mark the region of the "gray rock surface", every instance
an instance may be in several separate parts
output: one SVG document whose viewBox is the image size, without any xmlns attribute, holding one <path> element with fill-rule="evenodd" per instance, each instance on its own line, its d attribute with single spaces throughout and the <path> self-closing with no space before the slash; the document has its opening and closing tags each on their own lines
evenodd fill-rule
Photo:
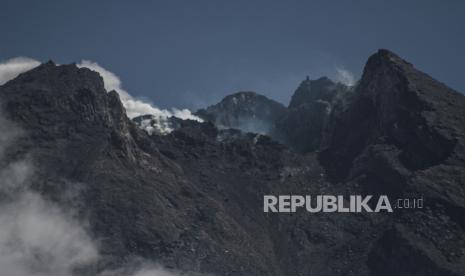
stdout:
<svg viewBox="0 0 465 276">
<path fill-rule="evenodd" d="M 183 271 L 209 273 L 217 275 L 465 275 L 465 220 L 464 167 L 465 97 L 422 73 L 389 51 L 381 50 L 369 59 L 360 82 L 350 94 L 330 95 L 332 107 L 318 127 L 320 140 L 302 153 L 296 152 L 266 136 L 218 128 L 210 122 L 178 121 L 178 129 L 167 135 L 149 135 L 128 119 L 116 92 L 105 91 L 101 77 L 95 72 L 72 65 L 57 65 L 49 62 L 21 75 L 0 87 L 1 106 L 5 116 L 26 132 L 4 153 L 8 160 L 30 158 L 37 167 L 32 186 L 39 193 L 63 206 L 77 209 L 79 215 L 88 219 L 93 237 L 101 241 L 102 261 L 82 273 L 92 275 L 105 268 L 117 267 L 134 255 Z M 397 197 L 422 196 L 425 202 L 424 209 L 396 211 L 390 214 L 309 213 L 277 214 L 263 213 L 263 196 L 267 194 L 386 194 Z M 259 119 L 280 118 L 287 112 L 285 107 L 267 102 L 272 108 L 260 114 Z M 245 115 L 232 107 L 220 118 L 232 121 Z M 64 200 L 63 194 L 71 189 L 80 182 L 80 194 L 72 200 Z M 292 110 L 308 99 L 300 92 L 293 97 Z M 268 102 L 257 95 L 245 93 L 245 106 L 250 101 Z M 320 152 L 310 152 L 318 143 Z M 225 105 L 233 103 L 232 97 Z"/>
<path fill-rule="evenodd" d="M 206 120 L 213 122 L 218 128 L 233 128 L 241 130 L 245 132 L 251 132 L 263 134 L 269 134 L 274 127 L 277 120 L 283 116 L 287 109 L 281 104 L 262 95 L 252 92 L 239 92 L 225 97 L 220 103 L 211 106 L 205 109 L 201 109 L 196 112 L 197 115 Z"/>
</svg>

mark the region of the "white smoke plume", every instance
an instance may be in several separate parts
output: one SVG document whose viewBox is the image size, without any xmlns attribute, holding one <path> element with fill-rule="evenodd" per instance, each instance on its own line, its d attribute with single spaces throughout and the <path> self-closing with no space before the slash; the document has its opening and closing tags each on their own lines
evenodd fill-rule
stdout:
<svg viewBox="0 0 465 276">
<path fill-rule="evenodd" d="M 0 275 L 17 276 L 77 276 L 79 270 L 96 264 L 100 258 L 97 242 L 91 238 L 87 230 L 87 223 L 77 218 L 72 210 L 65 210 L 55 203 L 48 200 L 30 188 L 34 175 L 34 167 L 32 161 L 26 157 L 21 160 L 12 161 L 6 158 L 7 149 L 24 133 L 9 122 L 0 116 L 0 256 Z M 94 276 L 181 276 L 186 274 L 169 271 L 150 262 L 139 262 L 139 265 L 129 264 L 115 270 L 104 271 Z"/>
<path fill-rule="evenodd" d="M 356 81 L 354 74 L 347 70 L 342 67 L 336 67 L 336 81 L 337 81 L 347 86 L 351 86 L 355 85 Z"/>
<path fill-rule="evenodd" d="M 26 57 L 17 57 L 15 58 L 9 59 L 5 61 L 0 62 L 0 85 L 4 85 L 3 84 L 19 75 L 21 73 L 25 72 L 34 68 L 41 64 L 37 61 Z"/>
<path fill-rule="evenodd" d="M 169 117 L 176 117 L 184 120 L 188 119 L 202 122 L 202 119 L 194 115 L 187 109 L 179 109 L 173 108 L 172 110 L 160 109 L 151 104 L 139 99 L 137 99 L 130 95 L 127 91 L 123 89 L 121 81 L 118 76 L 104 68 L 95 62 L 84 60 L 77 64 L 78 67 L 84 67 L 97 72 L 101 75 L 104 81 L 105 89 L 108 91 L 115 90 L 119 95 L 129 118 L 132 118 L 143 115 L 152 115 L 157 123 L 155 126 L 160 133 L 168 133 L 172 131 L 172 129 L 167 122 Z M 154 131 L 151 129 L 145 129 L 151 134 Z"/>
</svg>

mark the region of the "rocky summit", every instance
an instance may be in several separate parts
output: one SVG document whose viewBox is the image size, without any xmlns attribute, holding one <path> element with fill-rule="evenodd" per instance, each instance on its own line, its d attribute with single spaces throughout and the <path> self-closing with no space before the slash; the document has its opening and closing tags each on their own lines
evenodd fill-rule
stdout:
<svg viewBox="0 0 465 276">
<path fill-rule="evenodd" d="M 269 134 L 274 127 L 276 121 L 283 116 L 287 109 L 281 104 L 262 95 L 257 94 L 253 92 L 238 92 L 224 98 L 220 103 L 211 106 L 205 109 L 201 109 L 196 112 L 196 114 L 204 119 L 212 122 L 219 128 L 232 128 L 239 129 L 245 132 L 251 132 L 265 134 Z"/>
<path fill-rule="evenodd" d="M 133 258 L 141 258 L 190 275 L 230 275 L 265 276 L 316 275 L 465 275 L 465 97 L 432 78 L 391 52 L 382 49 L 369 58 L 360 81 L 351 88 L 324 78 L 302 81 L 288 107 L 253 92 L 242 92 L 228 96 L 218 104 L 196 112 L 205 122 L 173 119 L 174 130 L 168 134 L 149 133 L 139 127 L 146 118 L 150 124 L 157 123 L 149 116 L 130 121 L 116 91 L 105 91 L 103 80 L 95 71 L 70 65 L 43 64 L 0 86 L 1 115 L 22 133 L 3 150 L 2 168 L 18 160 L 28 160 L 34 167 L 29 188 L 64 209 L 73 211 L 75 217 L 86 223 L 90 236 L 98 241 L 101 258 L 73 270 L 76 275 L 98 275 L 103 271 L 116 270 Z M 263 195 L 387 195 L 393 198 L 422 197 L 425 208 L 398 210 L 392 213 L 263 213 Z M 1 189 L 0 200 L 9 200 L 5 189 Z"/>
</svg>

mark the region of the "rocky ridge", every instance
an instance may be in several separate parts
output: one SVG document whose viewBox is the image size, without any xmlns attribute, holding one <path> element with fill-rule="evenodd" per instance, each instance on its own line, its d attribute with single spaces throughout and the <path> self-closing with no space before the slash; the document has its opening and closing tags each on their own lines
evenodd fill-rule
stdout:
<svg viewBox="0 0 465 276">
<path fill-rule="evenodd" d="M 95 275 L 102 269 L 119 266 L 132 256 L 137 256 L 191 273 L 210 273 L 218 275 L 462 275 L 465 271 L 464 167 L 465 97 L 417 70 L 410 64 L 387 50 L 381 50 L 368 59 L 361 81 L 353 90 L 332 84 L 326 79 L 303 82 L 287 108 L 251 93 L 235 94 L 202 116 L 216 115 L 210 122 L 178 121 L 177 129 L 166 135 L 150 135 L 128 119 L 116 92 L 105 91 L 102 79 L 97 73 L 71 64 L 58 66 L 49 62 L 21 75 L 0 87 L 2 110 L 6 118 L 21 127 L 26 133 L 4 152 L 9 161 L 29 157 L 37 168 L 31 187 L 57 204 L 77 209 L 80 216 L 88 218 L 92 235 L 101 241 L 101 261 L 81 271 L 85 275 Z M 319 213 L 269 214 L 262 211 L 265 194 L 387 194 L 393 197 L 424 197 L 425 208 L 400 211 L 390 214 Z M 222 129 L 242 124 L 242 118 L 250 118 L 251 114 L 234 108 L 243 104 L 253 112 L 257 102 L 264 104 L 258 120 L 275 122 L 267 131 L 279 128 L 279 120 L 292 120 L 297 126 L 288 130 L 300 130 L 306 138 L 298 141 L 284 140 L 292 149 L 265 135 Z M 80 195 L 71 201 L 63 200 L 63 195 L 74 186 L 80 182 Z M 307 121 L 317 122 L 316 126 L 301 128 Z M 298 110 L 307 104 L 303 111 L 292 116 L 289 110 Z M 331 104 L 329 112 L 325 101 Z"/>
</svg>

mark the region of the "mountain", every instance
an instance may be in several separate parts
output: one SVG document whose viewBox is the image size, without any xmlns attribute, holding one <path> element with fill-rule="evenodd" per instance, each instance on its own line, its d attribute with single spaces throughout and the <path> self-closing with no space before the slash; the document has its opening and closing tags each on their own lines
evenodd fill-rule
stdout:
<svg viewBox="0 0 465 276">
<path fill-rule="evenodd" d="M 128 119 L 116 92 L 105 92 L 102 78 L 95 72 L 72 64 L 59 66 L 49 62 L 19 76 L 0 88 L 4 116 L 22 129 L 25 134 L 16 140 L 5 152 L 5 163 L 26 159 L 34 164 L 34 176 L 31 180 L 31 189 L 65 209 L 73 208 L 80 217 L 87 219 L 92 237 L 98 241 L 102 257 L 98 263 L 84 269 L 90 275 L 101 269 L 117 269 L 128 260 L 139 257 L 185 271 L 215 273 L 223 276 L 232 272 L 250 275 L 282 275 L 284 270 L 278 265 L 284 253 L 276 249 L 273 241 L 275 230 L 262 212 L 261 190 L 281 182 L 282 177 L 279 168 L 298 162 L 299 157 L 265 136 L 234 134 L 229 131 L 220 131 L 210 123 L 199 123 L 192 121 L 182 121 L 179 129 L 165 136 L 150 135 Z M 38 251 L 39 258 L 51 258 L 46 255 L 41 256 Z M 10 196 L 3 191 L 1 198 Z M 68 193 L 77 194 L 69 199 Z"/>
<path fill-rule="evenodd" d="M 299 86 L 293 95 L 285 115 L 278 120 L 272 134 L 273 137 L 295 150 L 304 153 L 314 151 L 319 149 L 324 135 L 325 128 L 335 100 L 344 96 L 350 92 L 350 88 L 340 83 L 336 83 L 325 77 L 320 78 L 316 80 L 311 80 L 307 77 Z"/>
<path fill-rule="evenodd" d="M 205 120 L 213 123 L 219 128 L 229 128 L 236 129 L 246 132 L 265 134 L 293 149 L 301 153 L 310 152 L 319 149 L 322 140 L 327 118 L 331 110 L 334 100 L 339 98 L 350 90 L 347 86 L 332 81 L 325 77 L 315 80 L 311 80 L 307 77 L 299 86 L 293 95 L 288 107 L 266 97 L 253 92 L 240 92 L 227 96 L 218 103 L 205 109 L 200 109 L 196 114 Z"/>
<path fill-rule="evenodd" d="M 319 158 L 332 182 L 357 183 L 366 193 L 398 195 L 421 194 L 429 204 L 423 212 L 405 212 L 395 219 L 395 223 L 382 236 L 375 244 L 369 259 L 369 266 L 374 270 L 385 270 L 380 275 L 397 275 L 418 274 L 421 270 L 426 275 L 463 275 L 464 261 L 463 248 L 464 206 L 465 153 L 464 149 L 465 97 L 416 69 L 410 64 L 393 53 L 386 50 L 381 50 L 369 58 L 362 77 L 350 101 L 335 106 L 329 120 L 325 145 Z"/>
<path fill-rule="evenodd" d="M 317 101 L 331 102 L 335 96 L 339 91 L 347 89 L 347 87 L 340 83 L 335 83 L 325 76 L 315 80 L 310 80 L 308 76 L 299 86 L 292 96 L 289 106 L 290 109 L 294 109 L 300 106 L 306 105 L 311 103 Z"/>
<path fill-rule="evenodd" d="M 463 275 L 465 271 L 465 197 L 463 185 L 465 178 L 465 97 L 417 70 L 410 64 L 387 50 L 381 50 L 369 58 L 360 81 L 354 89 L 332 83 L 329 79 L 306 80 L 300 85 L 287 108 L 255 93 L 243 92 L 227 97 L 219 104 L 198 112 L 207 122 L 177 120 L 173 131 L 164 135 L 148 134 L 139 123 L 151 117 L 128 120 L 117 92 L 105 91 L 102 78 L 95 71 L 70 65 L 43 64 L 0 86 L 1 109 L 4 117 L 23 131 L 4 149 L 1 169 L 18 160 L 29 160 L 34 166 L 34 177 L 30 179 L 30 189 L 64 209 L 72 209 L 76 217 L 87 222 L 90 236 L 99 242 L 100 259 L 73 270 L 78 275 L 98 275 L 101 271 L 117 269 L 136 257 L 185 272 L 221 275 Z M 397 210 L 393 213 L 263 213 L 263 195 L 387 195 L 394 198 L 424 198 L 424 208 Z M 295 125 L 285 131 L 298 133 L 308 119 L 318 124 L 303 130 L 303 135 L 316 135 L 316 139 L 302 139 L 294 146 L 277 141 L 271 133 L 283 119 Z M 271 136 L 248 132 L 263 122 Z M 8 200 L 7 190 L 0 189 L 0 202 Z M 45 261 L 51 256 L 39 254 L 38 260 Z M 4 187 L 10 182 L 0 182 Z"/>
<path fill-rule="evenodd" d="M 287 109 L 281 104 L 262 95 L 257 94 L 253 92 L 239 92 L 228 96 L 221 100 L 221 102 L 204 109 L 197 111 L 197 115 L 204 119 L 213 122 L 218 128 L 232 128 L 239 129 L 245 132 L 251 132 L 265 134 L 269 134 L 277 119 L 283 116 Z"/>
</svg>

